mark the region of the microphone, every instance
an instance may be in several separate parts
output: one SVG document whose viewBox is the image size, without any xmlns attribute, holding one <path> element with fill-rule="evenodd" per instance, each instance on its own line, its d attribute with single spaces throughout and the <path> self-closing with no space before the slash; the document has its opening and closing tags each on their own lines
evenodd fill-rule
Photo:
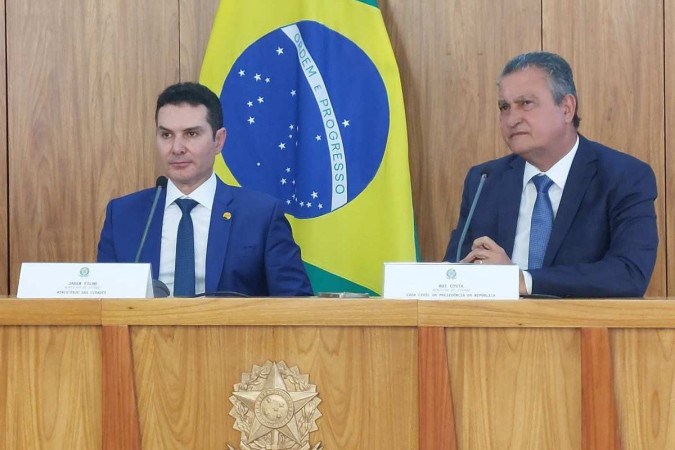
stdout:
<svg viewBox="0 0 675 450">
<path fill-rule="evenodd" d="M 455 262 L 459 262 L 460 260 L 461 249 L 462 247 L 476 207 L 477 202 L 479 198 L 487 177 L 488 177 L 488 172 L 482 172 L 480 180 L 475 195 L 462 231 L 459 241 L 457 249 Z"/>
<path fill-rule="evenodd" d="M 156 280 L 152 279 L 153 294 L 154 298 L 164 298 L 170 296 L 170 292 L 166 284 L 158 279 Z"/>
<path fill-rule="evenodd" d="M 166 188 L 168 181 L 165 176 L 159 176 L 156 181 L 156 191 L 150 211 L 141 239 L 134 261 L 134 263 L 139 263 L 140 257 L 157 205 L 162 189 Z M 153 292 L 153 296 L 156 298 L 169 297 L 169 289 L 161 280 L 152 280 Z"/>
<path fill-rule="evenodd" d="M 149 216 L 147 220 L 135 258 L 133 263 L 139 263 L 140 257 L 154 214 L 162 189 L 167 187 L 168 179 L 164 176 L 159 176 L 156 181 L 156 191 L 154 199 L 151 207 Z"/>
<path fill-rule="evenodd" d="M 239 292 L 235 291 L 214 291 L 212 292 L 207 292 L 198 294 L 194 297 L 219 297 L 240 298 L 246 298 L 251 297 L 244 293 Z"/>
</svg>

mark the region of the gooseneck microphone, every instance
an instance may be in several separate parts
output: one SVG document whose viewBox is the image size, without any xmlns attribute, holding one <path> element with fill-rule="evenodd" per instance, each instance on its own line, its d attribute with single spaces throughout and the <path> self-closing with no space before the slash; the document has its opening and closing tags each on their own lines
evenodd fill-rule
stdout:
<svg viewBox="0 0 675 450">
<path fill-rule="evenodd" d="M 135 263 L 139 262 L 141 253 L 153 218 L 162 189 L 166 189 L 168 181 L 165 176 L 159 176 L 156 181 L 156 190 L 155 195 L 150 211 L 150 213 L 145 226 L 134 262 Z"/>
<path fill-rule="evenodd" d="M 462 231 L 459 241 L 457 249 L 455 263 L 460 261 L 461 250 L 464 241 L 474 213 L 475 209 L 486 179 L 488 176 L 488 172 L 482 172 L 480 180 L 475 195 Z"/>
</svg>

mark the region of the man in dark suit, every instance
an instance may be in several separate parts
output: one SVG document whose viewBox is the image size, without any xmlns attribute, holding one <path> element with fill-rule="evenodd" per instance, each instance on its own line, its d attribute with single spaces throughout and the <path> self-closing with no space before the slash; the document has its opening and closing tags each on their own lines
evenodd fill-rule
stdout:
<svg viewBox="0 0 675 450">
<path fill-rule="evenodd" d="M 455 261 L 461 233 L 466 223 L 472 201 L 483 176 L 485 181 L 460 253 L 462 262 L 481 264 L 518 264 L 520 268 L 520 295 L 540 294 L 568 297 L 634 297 L 644 295 L 654 267 L 658 242 L 654 202 L 657 195 L 655 177 L 650 167 L 638 159 L 591 141 L 578 134 L 577 98 L 571 68 L 561 56 L 544 52 L 521 54 L 508 62 L 500 77 L 498 102 L 502 135 L 512 154 L 474 167 L 468 173 L 465 182 L 459 221 L 451 237 L 445 257 L 446 261 Z"/>
<path fill-rule="evenodd" d="M 226 185 L 215 176 L 213 169 L 216 156 L 220 153 L 226 138 L 220 99 L 207 88 L 195 83 L 181 83 L 169 87 L 159 96 L 156 109 L 156 141 L 160 159 L 168 179 L 167 189 L 162 191 L 140 259 L 151 264 L 154 278 L 164 282 L 175 296 L 191 296 L 225 291 L 250 296 L 310 296 L 312 290 L 301 259 L 300 250 L 294 240 L 280 202 L 268 195 Z M 136 254 L 156 190 L 147 189 L 110 201 L 98 248 L 98 262 L 133 262 Z"/>
</svg>

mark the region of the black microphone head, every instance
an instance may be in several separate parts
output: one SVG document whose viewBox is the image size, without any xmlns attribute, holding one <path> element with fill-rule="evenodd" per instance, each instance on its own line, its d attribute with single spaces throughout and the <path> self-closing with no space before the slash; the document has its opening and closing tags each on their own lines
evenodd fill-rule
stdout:
<svg viewBox="0 0 675 450">
<path fill-rule="evenodd" d="M 166 284 L 161 281 L 157 279 L 153 279 L 152 282 L 153 290 L 153 294 L 154 298 L 162 298 L 169 297 L 170 292 Z"/>
<path fill-rule="evenodd" d="M 164 189 L 166 189 L 168 181 L 168 180 L 166 176 L 159 176 L 156 181 L 156 183 L 155 187 L 160 187 Z"/>
</svg>

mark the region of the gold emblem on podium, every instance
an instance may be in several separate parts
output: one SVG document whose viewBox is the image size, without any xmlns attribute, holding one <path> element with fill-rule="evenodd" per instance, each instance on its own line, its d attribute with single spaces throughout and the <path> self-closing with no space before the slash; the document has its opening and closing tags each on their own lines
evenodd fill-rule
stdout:
<svg viewBox="0 0 675 450">
<path fill-rule="evenodd" d="M 321 415 L 318 409 L 320 401 L 315 385 L 310 384 L 308 375 L 300 373 L 297 367 L 290 368 L 283 362 L 267 362 L 261 366 L 254 365 L 251 373 L 242 373 L 242 383 L 235 384 L 233 395 L 229 398 L 233 405 L 229 415 L 235 418 L 234 429 L 241 432 L 240 450 L 322 450 L 324 445 L 317 443 L 313 448 L 309 442 L 310 433 L 317 430 L 316 421 Z M 228 445 L 228 450 L 235 450 L 233 446 Z"/>
</svg>

